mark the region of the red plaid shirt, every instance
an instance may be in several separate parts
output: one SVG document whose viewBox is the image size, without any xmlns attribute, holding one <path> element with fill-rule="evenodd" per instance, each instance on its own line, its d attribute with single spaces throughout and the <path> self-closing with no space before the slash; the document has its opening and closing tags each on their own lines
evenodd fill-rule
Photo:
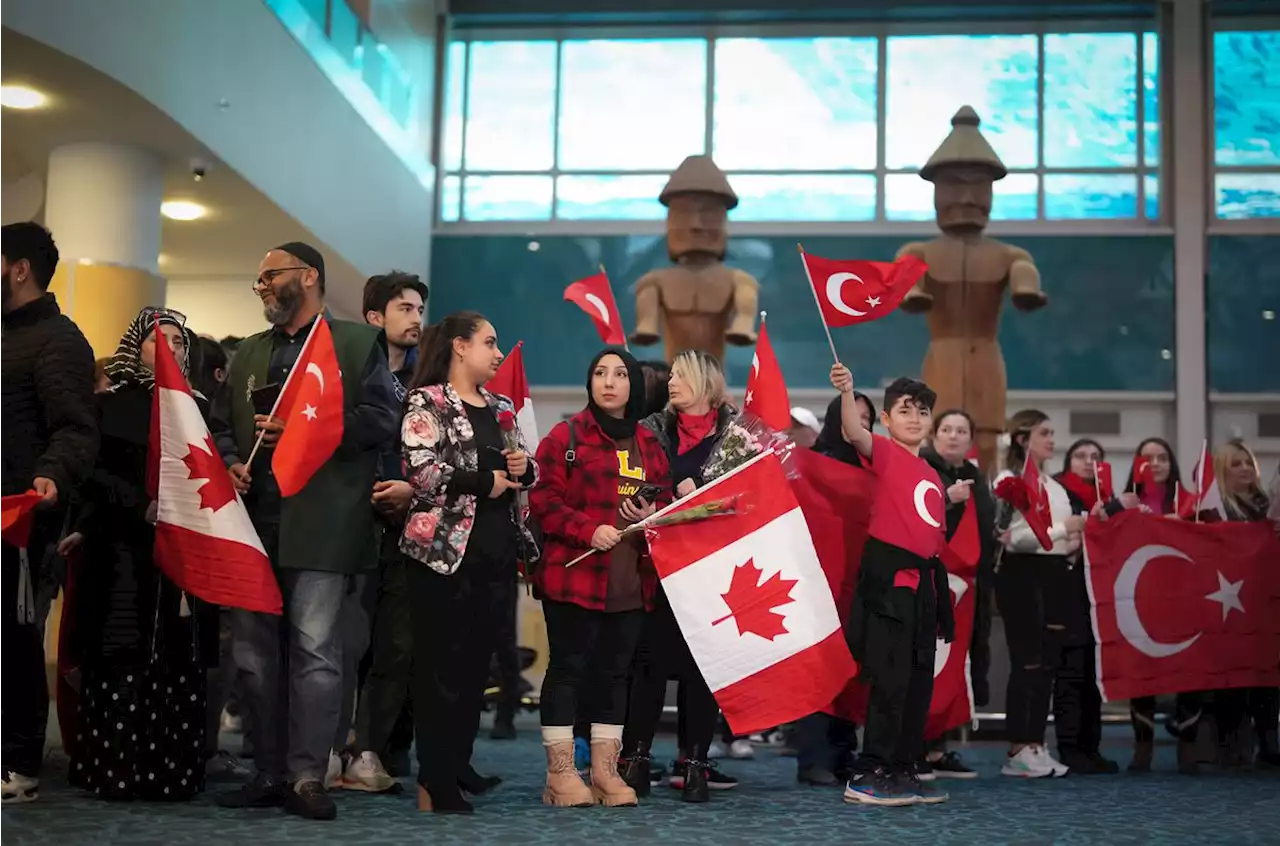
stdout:
<svg viewBox="0 0 1280 846">
<path fill-rule="evenodd" d="M 671 482 L 667 456 L 653 432 L 638 425 L 634 442 L 644 473 L 643 481 L 625 478 L 615 443 L 605 435 L 590 412 L 584 409 L 568 421 L 557 424 L 539 444 L 536 456 L 540 479 L 529 495 L 530 512 L 542 529 L 545 548 L 533 574 L 533 583 L 541 597 L 596 610 L 605 610 L 610 555 L 594 554 L 568 568 L 565 564 L 590 549 L 591 539 L 598 525 L 616 525 L 618 509 L 623 498 L 619 485 L 634 487 L 636 483 L 658 486 L 663 492 L 659 499 L 659 507 L 671 500 Z M 640 557 L 640 570 L 645 607 L 651 610 L 658 577 L 646 553 Z M 570 424 L 574 430 L 575 461 L 569 474 L 566 460 Z"/>
</svg>

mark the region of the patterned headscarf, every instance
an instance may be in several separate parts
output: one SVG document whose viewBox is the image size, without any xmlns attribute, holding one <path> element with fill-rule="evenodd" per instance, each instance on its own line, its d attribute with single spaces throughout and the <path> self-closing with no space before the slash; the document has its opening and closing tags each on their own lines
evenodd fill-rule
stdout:
<svg viewBox="0 0 1280 846">
<path fill-rule="evenodd" d="M 112 384 L 110 391 L 115 392 L 122 388 L 140 386 L 149 389 L 154 385 L 154 374 L 141 360 L 141 346 L 148 336 L 155 331 L 157 321 L 162 325 L 169 325 L 181 330 L 185 339 L 189 334 L 185 328 L 185 315 L 169 309 L 149 306 L 142 309 L 123 335 L 115 352 L 106 366 L 106 372 Z M 178 363 L 185 377 L 187 371 L 187 354 Z"/>
</svg>

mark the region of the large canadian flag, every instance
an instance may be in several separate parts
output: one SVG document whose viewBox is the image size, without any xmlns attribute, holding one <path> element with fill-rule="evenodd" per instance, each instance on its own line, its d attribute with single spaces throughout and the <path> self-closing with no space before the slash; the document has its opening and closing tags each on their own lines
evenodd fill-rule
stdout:
<svg viewBox="0 0 1280 846">
<path fill-rule="evenodd" d="M 1097 649 L 1097 679 L 1104 699 L 1112 700 L 1189 691 L 1280 685 L 1280 541 L 1270 523 L 1193 523 L 1129 509 L 1105 521 L 1090 520 L 1084 535 L 1085 562 Z"/>
<path fill-rule="evenodd" d="M 180 588 L 210 603 L 275 614 L 282 613 L 282 597 L 266 552 L 235 489 L 187 383 L 167 344 L 157 344 L 149 456 L 150 478 L 155 485 L 157 508 L 155 559 L 161 570 Z"/>
<path fill-rule="evenodd" d="M 663 517 L 716 502 L 733 502 L 734 514 L 649 529 L 649 548 L 662 585 L 693 656 L 735 734 L 745 734 L 781 724 L 827 708 L 857 670 L 848 650 L 828 579 L 820 562 L 802 510 L 775 453 L 765 452 L 659 513 Z"/>
<path fill-rule="evenodd" d="M 491 393 L 503 395 L 510 399 L 516 408 L 516 421 L 524 441 L 530 450 L 535 450 L 540 440 L 530 391 L 523 362 L 522 348 L 523 342 L 519 341 L 503 361 L 498 370 L 485 386 Z"/>
<path fill-rule="evenodd" d="M 927 270 L 924 260 L 908 255 L 894 262 L 884 262 L 861 260 L 830 260 L 802 252 L 802 261 L 820 307 L 824 321 L 828 327 L 841 327 L 877 320 L 895 311 L 904 297 Z"/>
<path fill-rule="evenodd" d="M 785 431 L 791 426 L 790 401 L 781 369 L 769 339 L 763 313 L 751 371 L 748 377 L 744 406 L 744 410 L 752 413 L 768 426 L 777 431 Z"/>
</svg>

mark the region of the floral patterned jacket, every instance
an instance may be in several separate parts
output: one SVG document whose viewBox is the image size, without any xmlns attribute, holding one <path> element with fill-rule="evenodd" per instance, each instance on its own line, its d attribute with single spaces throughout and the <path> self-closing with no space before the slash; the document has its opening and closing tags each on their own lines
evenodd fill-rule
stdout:
<svg viewBox="0 0 1280 846">
<path fill-rule="evenodd" d="M 478 471 L 478 451 L 463 402 L 454 389 L 447 384 L 419 387 L 408 394 L 402 429 L 402 448 L 406 477 L 413 488 L 413 497 L 400 543 L 400 552 L 445 575 L 455 574 L 463 558 L 476 514 L 477 495 L 450 489 L 457 470 Z M 536 556 L 534 538 L 524 523 L 517 497 L 512 504 L 511 519 L 518 528 L 522 560 Z M 514 404 L 507 397 L 490 393 L 481 388 L 481 393 L 496 416 L 515 413 Z M 512 433 L 521 451 L 530 452 L 517 427 Z M 529 461 L 536 482 L 537 466 L 531 453 Z"/>
</svg>

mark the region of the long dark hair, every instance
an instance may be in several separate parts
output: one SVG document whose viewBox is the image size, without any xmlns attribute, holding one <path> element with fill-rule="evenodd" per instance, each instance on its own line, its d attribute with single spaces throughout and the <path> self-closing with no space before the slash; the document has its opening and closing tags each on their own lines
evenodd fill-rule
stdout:
<svg viewBox="0 0 1280 846">
<path fill-rule="evenodd" d="M 1016 413 L 1010 418 L 1007 430 L 1010 437 L 1010 441 L 1006 454 L 1006 468 L 1016 474 L 1021 473 L 1026 460 L 1026 445 L 1032 431 L 1037 427 L 1050 419 L 1048 415 L 1038 409 L 1025 409 Z"/>
<path fill-rule="evenodd" d="M 423 330 L 417 350 L 417 360 L 409 389 L 447 383 L 450 370 L 453 340 L 460 338 L 469 340 L 487 319 L 480 313 L 473 311 L 460 311 L 449 314 L 438 322 L 428 326 Z"/>
<path fill-rule="evenodd" d="M 1094 447 L 1098 450 L 1100 460 L 1105 462 L 1106 456 L 1105 449 L 1094 439 L 1085 437 L 1078 439 L 1069 446 L 1064 457 L 1062 473 L 1070 472 L 1072 456 L 1076 450 L 1083 446 L 1090 445 Z"/>
<path fill-rule="evenodd" d="M 1176 455 L 1172 447 L 1165 439 L 1158 437 L 1150 437 L 1141 441 L 1134 453 L 1135 458 L 1141 454 L 1144 447 L 1149 444 L 1156 444 L 1164 450 L 1169 459 L 1169 475 L 1166 481 L 1163 499 L 1163 513 L 1173 513 L 1176 509 L 1176 495 L 1175 488 L 1182 486 L 1180 470 Z M 1124 490 L 1140 494 L 1131 465 Z"/>
<path fill-rule="evenodd" d="M 662 411 L 667 405 L 669 401 L 669 388 L 670 366 L 664 361 L 657 361 L 650 360 L 639 362 L 644 375 L 644 387 L 646 399 L 646 411 L 645 416 Z"/>
</svg>

